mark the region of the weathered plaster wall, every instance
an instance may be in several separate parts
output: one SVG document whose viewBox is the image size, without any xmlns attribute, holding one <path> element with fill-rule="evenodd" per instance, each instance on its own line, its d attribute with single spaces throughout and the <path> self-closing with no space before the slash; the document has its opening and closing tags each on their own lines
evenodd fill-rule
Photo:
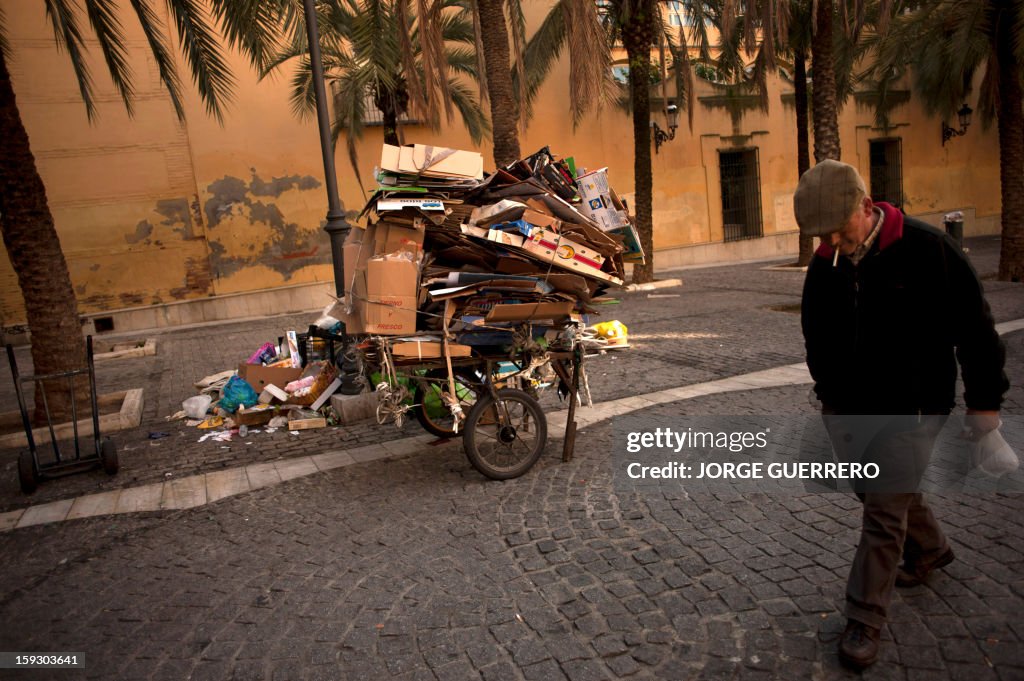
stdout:
<svg viewBox="0 0 1024 681">
<path fill-rule="evenodd" d="M 315 119 L 296 119 L 288 102 L 288 72 L 260 84 L 239 55 L 229 56 L 237 85 L 223 125 L 207 115 L 182 63 L 178 68 L 185 86 L 186 123 L 178 122 L 134 19 L 124 17 L 137 93 L 134 118 L 127 115 L 93 47 L 93 72 L 98 94 L 99 120 L 89 125 L 67 57 L 56 50 L 41 2 L 21 2 L 7 7 L 7 27 L 13 50 L 11 68 L 20 109 L 44 180 L 82 313 L 88 313 L 331 281 L 330 246 L 322 227 L 327 208 Z M 790 201 L 797 179 L 794 109 L 782 101 L 793 89 L 788 82 L 770 79 L 769 112 L 729 110 L 710 84 L 701 83 L 692 132 L 687 128 L 685 111 L 677 135 L 653 156 L 655 244 L 659 251 L 722 241 L 723 234 L 718 155 L 721 150 L 757 147 L 764 233 L 768 236 L 796 230 Z M 869 140 L 889 134 L 902 137 L 905 206 L 909 213 L 933 213 L 962 208 L 977 224 L 998 225 L 999 204 L 997 133 L 975 122 L 965 136 L 940 145 L 940 120 L 929 117 L 915 100 L 894 110 L 889 133 L 873 129 L 872 112 L 849 102 L 840 117 L 844 158 L 867 175 Z M 520 139 L 524 155 L 548 144 L 556 154 L 574 156 L 579 167 L 608 167 L 611 183 L 631 204 L 634 184 L 630 117 L 610 104 L 573 126 L 567 100 L 568 62 L 565 54 L 541 89 L 530 124 Z M 23 320 L 20 292 L 6 257 L 0 257 L 0 323 L 7 325 Z M 473 144 L 457 120 L 438 134 L 418 125 L 405 128 L 406 141 L 471 149 Z M 344 205 L 352 215 L 366 202 L 341 144 L 336 166 Z M 382 140 L 380 128 L 368 128 L 358 148 L 362 178 L 371 186 Z M 538 24 L 550 3 L 533 0 L 526 5 L 530 26 Z M 494 167 L 489 143 L 481 147 L 486 167 Z M 659 112 L 653 118 L 666 127 Z"/>
</svg>

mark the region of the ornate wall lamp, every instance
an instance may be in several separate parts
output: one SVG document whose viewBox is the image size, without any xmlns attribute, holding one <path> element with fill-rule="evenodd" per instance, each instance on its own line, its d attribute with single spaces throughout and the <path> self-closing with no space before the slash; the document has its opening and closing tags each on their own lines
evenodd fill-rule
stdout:
<svg viewBox="0 0 1024 681">
<path fill-rule="evenodd" d="M 668 134 L 660 128 L 655 121 L 651 121 L 651 126 L 653 133 L 656 154 L 663 143 L 674 139 L 676 131 L 678 127 L 678 106 L 670 103 L 666 108 L 666 116 L 669 130 Z"/>
<path fill-rule="evenodd" d="M 946 125 L 945 121 L 942 122 L 942 144 L 945 145 L 948 140 L 955 136 L 963 136 L 970 124 L 973 111 L 965 102 L 957 113 L 960 125 L 959 131 Z"/>
</svg>

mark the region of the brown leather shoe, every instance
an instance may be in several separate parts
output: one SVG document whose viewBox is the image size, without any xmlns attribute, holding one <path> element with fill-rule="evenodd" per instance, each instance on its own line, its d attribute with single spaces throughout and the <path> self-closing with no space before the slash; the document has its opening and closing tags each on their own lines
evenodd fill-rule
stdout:
<svg viewBox="0 0 1024 681">
<path fill-rule="evenodd" d="M 842 662 L 856 669 L 863 669 L 875 663 L 879 654 L 879 648 L 880 630 L 858 621 L 850 619 L 840 641 L 839 656 Z"/>
<path fill-rule="evenodd" d="M 895 583 L 897 587 L 905 588 L 917 586 L 924 583 L 928 575 L 935 570 L 945 567 L 954 561 L 955 556 L 951 548 L 949 548 L 933 562 L 924 564 L 906 563 L 898 569 Z"/>
</svg>

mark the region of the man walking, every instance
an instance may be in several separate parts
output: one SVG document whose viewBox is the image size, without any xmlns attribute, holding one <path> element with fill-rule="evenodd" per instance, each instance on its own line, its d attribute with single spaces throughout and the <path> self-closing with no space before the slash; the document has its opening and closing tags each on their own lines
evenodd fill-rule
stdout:
<svg viewBox="0 0 1024 681">
<path fill-rule="evenodd" d="M 965 386 L 966 424 L 977 437 L 999 426 L 998 411 L 1009 383 L 1003 370 L 1005 354 L 977 275 L 958 246 L 941 232 L 883 202 L 874 205 L 857 170 L 849 165 L 827 159 L 803 174 L 794 197 L 794 207 L 801 234 L 819 236 L 823 240 L 808 270 L 803 292 L 802 323 L 809 368 L 833 446 L 839 457 L 880 464 L 881 479 L 855 488 L 863 504 L 863 528 L 849 576 L 846 597 L 848 623 L 840 643 L 840 658 L 858 669 L 876 662 L 881 631 L 894 587 L 921 584 L 929 573 L 955 560 L 948 541 L 917 488 L 941 428 L 954 405 L 958 360 Z M 874 428 L 865 428 L 858 415 L 873 415 Z"/>
</svg>

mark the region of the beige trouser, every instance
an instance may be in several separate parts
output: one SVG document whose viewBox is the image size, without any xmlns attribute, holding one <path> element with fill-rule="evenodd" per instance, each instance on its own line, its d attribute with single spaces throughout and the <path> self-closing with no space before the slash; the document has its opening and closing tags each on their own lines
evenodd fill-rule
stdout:
<svg viewBox="0 0 1024 681">
<path fill-rule="evenodd" d="M 877 479 L 864 481 L 854 487 L 863 504 L 863 520 L 861 536 L 852 564 L 846 591 L 846 614 L 850 618 L 880 629 L 885 624 L 901 556 L 913 562 L 932 562 L 949 548 L 948 542 L 922 495 L 916 491 L 929 460 L 936 439 L 947 417 L 932 415 L 905 417 L 848 417 L 825 413 L 823 417 L 838 460 L 878 464 L 881 472 Z"/>
</svg>

